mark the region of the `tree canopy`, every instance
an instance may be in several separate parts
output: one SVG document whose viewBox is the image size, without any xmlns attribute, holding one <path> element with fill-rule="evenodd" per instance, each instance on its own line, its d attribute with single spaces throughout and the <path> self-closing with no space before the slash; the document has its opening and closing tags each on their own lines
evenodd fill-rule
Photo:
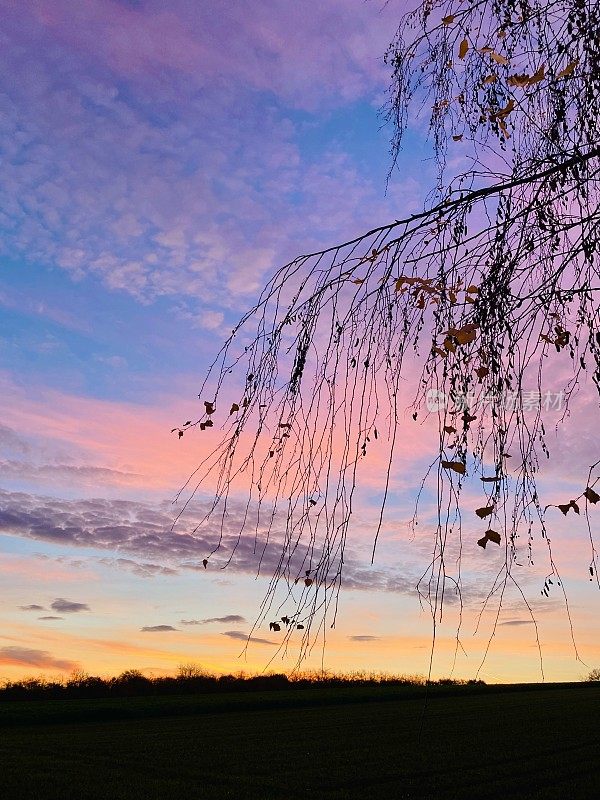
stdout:
<svg viewBox="0 0 600 800">
<path fill-rule="evenodd" d="M 377 529 L 373 533 L 373 554 L 394 482 L 395 455 L 408 427 L 433 418 L 437 426 L 437 446 L 416 495 L 415 525 L 422 491 L 433 491 L 437 505 L 430 562 L 417 588 L 436 624 L 450 592 L 462 603 L 460 559 L 447 559 L 448 546 L 500 547 L 504 552 L 503 568 L 490 580 L 488 597 L 500 605 L 507 585 L 520 586 L 514 565 L 531 559 L 535 543 L 547 550 L 550 568 L 542 593 L 562 584 L 547 530 L 548 514 L 580 515 L 588 520 L 590 576 L 597 581 L 597 557 L 588 510 L 597 500 L 598 462 L 582 475 L 580 496 L 554 499 L 555 508 L 543 507 L 536 482 L 541 461 L 552 456 L 546 442 L 545 411 L 558 423 L 566 416 L 572 396 L 587 377 L 600 388 L 600 332 L 598 263 L 600 147 L 600 3 L 580 0 L 499 0 L 470 3 L 426 0 L 404 17 L 384 59 L 392 72 L 386 116 L 393 127 L 392 165 L 398 164 L 407 126 L 427 126 L 435 154 L 437 179 L 421 212 L 396 219 L 345 242 L 297 258 L 278 269 L 223 346 L 199 392 L 206 413 L 174 431 L 223 425 L 222 437 L 184 487 L 185 507 L 206 484 L 214 488 L 214 499 L 200 525 L 222 523 L 232 499 L 246 492 L 238 533 L 255 537 L 258 567 L 269 540 L 278 547 L 279 558 L 262 607 L 262 620 L 283 631 L 285 642 L 298 635 L 301 657 L 326 623 L 332 625 L 344 575 L 344 552 L 352 527 L 355 493 L 369 449 L 376 447 L 385 464 Z M 481 523 L 477 540 L 463 542 L 463 516 Z M 283 620 L 271 606 L 281 584 L 286 588 Z M 548 374 L 563 379 L 560 393 L 549 391 Z M 409 416 L 401 404 L 409 386 L 412 396 Z M 218 533 L 205 567 L 222 544 Z"/>
</svg>

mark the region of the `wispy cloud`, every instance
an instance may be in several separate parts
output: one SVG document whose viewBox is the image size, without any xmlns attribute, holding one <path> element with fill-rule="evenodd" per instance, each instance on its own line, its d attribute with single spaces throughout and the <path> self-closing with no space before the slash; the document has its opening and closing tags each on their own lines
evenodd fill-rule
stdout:
<svg viewBox="0 0 600 800">
<path fill-rule="evenodd" d="M 121 569 L 141 577 L 150 578 L 159 575 L 173 576 L 179 574 L 179 570 L 173 568 L 168 566 L 152 563 L 135 561 L 131 559 L 123 558 L 100 558 L 97 563 L 113 568 Z"/>
<path fill-rule="evenodd" d="M 370 635 L 352 635 L 348 637 L 351 641 L 358 642 L 363 642 L 378 641 L 382 637 Z"/>
<path fill-rule="evenodd" d="M 21 453 L 27 453 L 31 450 L 29 445 L 14 429 L 0 424 L 0 452 L 4 453 L 14 451 Z"/>
<path fill-rule="evenodd" d="M 254 637 L 240 631 L 225 631 L 222 635 L 232 639 L 256 644 L 272 645 L 277 643 L 263 638 Z"/>
<path fill-rule="evenodd" d="M 46 651 L 16 646 L 8 646 L 0 648 L 0 663 L 6 665 L 29 666 L 44 669 L 72 671 L 78 667 L 77 663 L 69 660 L 56 658 Z"/>
<path fill-rule="evenodd" d="M 82 466 L 63 464 L 37 464 L 30 462 L 10 460 L 0 461 L 0 470 L 5 480 L 26 479 L 30 481 L 46 482 L 54 484 L 71 484 L 75 482 L 81 485 L 96 486 L 104 484 L 128 484 L 139 485 L 141 481 L 141 475 L 108 468 L 86 465 Z"/>
<path fill-rule="evenodd" d="M 250 0 L 243 7 L 211 0 L 199 5 L 191 0 L 173 0 L 166 6 L 158 0 L 149 0 L 142 5 L 103 0 L 87 0 L 74 7 L 66 0 L 22 0 L 18 14 L 7 13 L 6 23 L 15 37 L 27 44 L 39 58 L 45 55 L 48 60 L 68 57 L 96 72 L 103 66 L 111 74 L 140 84 L 155 95 L 163 94 L 174 83 L 190 93 L 222 80 L 260 91 L 266 90 L 303 107 L 314 107 L 318 102 L 337 103 L 357 97 L 374 86 L 385 85 L 387 74 L 381 58 L 397 23 L 397 10 L 383 5 L 374 8 L 357 0 L 333 0 L 325 6 L 317 0 L 307 0 L 300 7 L 276 0 Z M 37 53 L 33 45 L 45 42 L 53 46 L 50 53 Z"/>
<path fill-rule="evenodd" d="M 213 623 L 218 623 L 229 624 L 236 623 L 242 624 L 246 621 L 244 617 L 239 615 L 225 615 L 227 616 L 213 618 L 209 618 L 201 620 L 180 620 L 181 624 L 189 626 L 205 625 Z"/>
<path fill-rule="evenodd" d="M 0 460 L 4 462 L 2 473 L 6 480 L 16 481 L 20 489 L 24 486 L 46 487 L 53 492 L 67 487 L 88 495 L 93 490 L 109 493 L 111 489 L 133 492 L 163 490 L 176 491 L 184 476 L 192 472 L 197 456 L 197 447 L 191 448 L 186 441 L 178 442 L 169 430 L 189 412 L 189 404 L 177 398 L 177 385 L 169 397 L 156 397 L 155 402 L 147 405 L 99 399 L 38 387 L 34 392 L 26 390 L 6 374 L 0 373 L 0 414 L 7 423 L 3 440 L 0 435 Z M 82 419 L 94 419 L 94 424 L 89 426 L 80 424 Z M 23 458 L 19 443 L 27 447 L 27 458 Z M 194 387 L 186 384 L 181 386 L 182 395 Z"/>
<path fill-rule="evenodd" d="M 71 601 L 61 598 L 56 598 L 51 605 L 51 609 L 63 613 L 77 613 L 83 611 L 90 611 L 89 604 Z"/>
<path fill-rule="evenodd" d="M 166 624 L 158 624 L 160 625 L 149 626 L 145 626 L 140 629 L 143 632 L 163 632 L 176 631 L 176 628 L 170 625 Z"/>
<path fill-rule="evenodd" d="M 29 605 L 25 605 L 19 606 L 19 609 L 25 611 L 41 611 L 45 610 L 43 606 L 36 604 L 31 604 Z"/>
</svg>

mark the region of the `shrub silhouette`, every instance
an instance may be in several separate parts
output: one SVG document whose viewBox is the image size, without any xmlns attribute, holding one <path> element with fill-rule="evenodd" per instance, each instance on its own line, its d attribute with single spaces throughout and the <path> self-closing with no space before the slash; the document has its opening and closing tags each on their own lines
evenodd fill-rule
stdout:
<svg viewBox="0 0 600 800">
<path fill-rule="evenodd" d="M 17 681 L 8 681 L 0 687 L 0 700 L 68 699 L 96 699 L 100 698 L 158 696 L 242 692 L 264 692 L 286 690 L 299 690 L 312 687 L 404 687 L 485 685 L 483 681 L 442 678 L 436 681 L 428 681 L 419 675 L 394 675 L 362 671 L 346 673 L 318 672 L 297 672 L 289 675 L 278 673 L 247 675 L 243 673 L 216 675 L 195 664 L 180 665 L 175 676 L 146 677 L 139 669 L 129 669 L 114 677 L 104 678 L 77 671 L 63 680 L 50 679 L 43 676 L 24 678 Z"/>
<path fill-rule="evenodd" d="M 587 682 L 596 682 L 600 681 L 600 668 L 594 668 L 585 676 L 583 680 Z"/>
</svg>

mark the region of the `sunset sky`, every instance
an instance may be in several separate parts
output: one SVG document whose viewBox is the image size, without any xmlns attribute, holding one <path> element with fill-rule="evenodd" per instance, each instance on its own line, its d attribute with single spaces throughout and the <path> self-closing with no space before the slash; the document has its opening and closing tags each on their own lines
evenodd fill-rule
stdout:
<svg viewBox="0 0 600 800">
<path fill-rule="evenodd" d="M 173 533 L 174 497 L 201 457 L 206 440 L 192 433 L 179 440 L 170 429 L 199 414 L 198 386 L 220 345 L 276 267 L 300 253 L 335 242 L 421 208 L 435 177 L 424 121 L 412 120 L 398 166 L 386 190 L 390 131 L 380 115 L 389 76 L 382 59 L 405 3 L 355 0 L 292 3 L 281 0 L 0 0 L 0 249 L 0 571 L 0 679 L 41 674 L 65 675 L 75 668 L 106 676 L 132 667 L 163 675 L 192 660 L 214 671 L 263 670 L 277 651 L 277 638 L 264 626 L 255 630 L 246 655 L 241 655 L 271 574 L 258 577 L 251 557 L 238 559 L 227 570 L 201 568 L 207 541 L 190 538 L 194 512 Z M 431 650 L 431 617 L 419 604 L 414 588 L 432 552 L 426 522 L 417 534 L 408 528 L 423 469 L 432 459 L 427 431 L 406 432 L 398 475 L 375 564 L 369 564 L 376 509 L 369 490 L 362 491 L 349 546 L 349 587 L 342 592 L 337 628 L 328 632 L 325 650 L 317 645 L 304 666 L 426 674 Z M 554 557 L 562 572 L 580 661 L 576 660 L 563 596 L 555 589 L 547 599 L 540 594 L 548 568 L 546 543 L 538 540 L 534 567 L 524 565 L 518 576 L 538 622 L 546 680 L 575 680 L 600 663 L 599 592 L 589 575 L 589 536 L 584 520 L 549 510 Z M 542 475 L 542 504 L 566 501 L 580 493 L 599 446 L 597 396 L 584 384 L 562 429 L 548 438 L 555 457 Z M 481 675 L 487 682 L 541 679 L 534 625 L 516 591 L 508 597 Z M 454 675 L 473 678 L 487 647 L 495 611 L 487 611 L 474 634 L 483 588 L 500 564 L 501 554 L 476 547 L 477 519 L 464 523 L 474 542 L 465 557 L 468 605 Z M 432 673 L 448 676 L 454 660 L 457 611 L 451 604 L 439 630 Z M 286 669 L 295 661 L 293 653 L 274 659 L 269 668 Z"/>
</svg>

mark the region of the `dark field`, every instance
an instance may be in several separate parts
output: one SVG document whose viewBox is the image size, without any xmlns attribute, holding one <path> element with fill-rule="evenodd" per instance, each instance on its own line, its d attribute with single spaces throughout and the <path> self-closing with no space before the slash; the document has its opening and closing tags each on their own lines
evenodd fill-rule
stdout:
<svg viewBox="0 0 600 800">
<path fill-rule="evenodd" d="M 551 687 L 432 688 L 424 715 L 424 688 L 355 687 L 298 689 L 245 694 L 79 700 L 4 702 L 0 704 L 0 798 L 62 800 L 196 798 L 555 798 L 593 798 L 600 796 L 598 787 L 600 759 L 600 685 L 576 684 Z"/>
</svg>

